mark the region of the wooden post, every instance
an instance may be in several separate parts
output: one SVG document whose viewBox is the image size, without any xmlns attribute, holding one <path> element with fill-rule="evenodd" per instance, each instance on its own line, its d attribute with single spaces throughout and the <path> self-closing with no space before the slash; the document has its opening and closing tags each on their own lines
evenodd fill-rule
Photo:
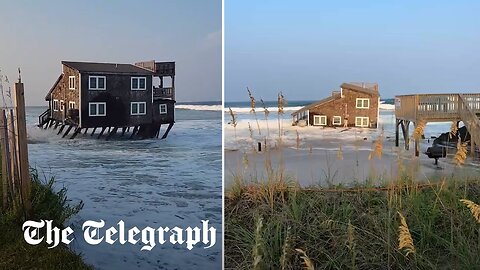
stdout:
<svg viewBox="0 0 480 270">
<path fill-rule="evenodd" d="M 90 136 L 93 136 L 97 128 L 98 127 L 95 127 L 92 132 Z"/>
<path fill-rule="evenodd" d="M 77 127 L 74 132 L 70 138 L 70 139 L 74 139 L 81 131 L 81 128 Z"/>
<path fill-rule="evenodd" d="M 400 121 L 401 121 L 403 120 L 396 119 L 395 130 L 395 146 L 398 147 L 399 147 L 399 129 Z"/>
<path fill-rule="evenodd" d="M 0 121 L 0 139 L 2 174 L 2 189 L 3 209 L 6 210 L 9 206 L 9 188 L 10 176 L 9 178 L 10 172 L 10 167 L 8 163 L 9 160 L 8 155 L 8 137 L 6 121 L 5 116 L 5 110 L 1 110 Z"/>
<path fill-rule="evenodd" d="M 165 139 L 167 136 L 169 132 L 173 126 L 174 123 L 172 122 L 170 123 L 169 124 L 169 125 L 165 133 L 162 137 L 161 139 Z"/>
<path fill-rule="evenodd" d="M 122 130 L 121 137 L 123 137 L 126 131 L 127 127 L 123 127 Z"/>
<path fill-rule="evenodd" d="M 97 137 L 98 140 L 103 134 L 106 129 L 106 127 L 103 127 L 100 133 Z"/>
<path fill-rule="evenodd" d="M 414 142 L 415 156 L 418 157 L 419 155 L 419 138 L 415 137 L 417 138 L 414 138 Z M 414 123 L 414 127 L 415 129 L 418 123 Z"/>
<path fill-rule="evenodd" d="M 130 137 L 131 140 L 135 135 L 137 131 L 139 126 L 135 126 Z"/>
<path fill-rule="evenodd" d="M 27 218 L 30 216 L 32 208 L 31 207 L 31 200 L 30 196 L 31 192 L 31 183 L 28 158 L 28 150 L 27 141 L 26 122 L 25 107 L 24 90 L 24 86 L 19 77 L 19 81 L 14 85 L 14 95 L 13 93 L 14 101 L 14 105 L 16 109 L 16 128 L 17 136 L 18 156 L 21 181 L 22 187 L 21 191 L 25 213 L 25 217 Z"/>
<path fill-rule="evenodd" d="M 85 128 L 85 130 L 83 134 L 85 135 L 88 131 L 88 128 Z"/>
<path fill-rule="evenodd" d="M 61 132 L 62 132 L 66 125 L 64 124 L 62 124 L 62 125 L 57 133 L 58 136 Z"/>
<path fill-rule="evenodd" d="M 106 140 L 109 140 L 115 133 L 116 135 L 116 133 L 118 129 L 118 127 L 114 127 L 111 132 L 107 135 Z"/>
<path fill-rule="evenodd" d="M 66 137 L 70 131 L 73 127 L 74 126 L 70 125 L 69 126 L 63 135 L 62 138 Z"/>
</svg>

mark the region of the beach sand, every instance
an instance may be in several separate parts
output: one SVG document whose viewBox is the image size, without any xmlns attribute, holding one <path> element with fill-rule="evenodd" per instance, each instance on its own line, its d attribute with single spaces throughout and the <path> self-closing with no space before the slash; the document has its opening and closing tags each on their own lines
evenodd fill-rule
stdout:
<svg viewBox="0 0 480 270">
<path fill-rule="evenodd" d="M 238 124 L 236 133 L 232 126 L 226 126 L 225 135 L 225 185 L 227 189 L 232 183 L 235 175 L 240 176 L 246 181 L 266 181 L 265 160 L 271 160 L 272 166 L 277 169 L 282 168 L 291 180 L 297 181 L 302 186 L 338 184 L 369 183 L 377 185 L 397 179 L 401 175 L 407 175 L 419 182 L 437 181 L 444 178 L 459 177 L 471 177 L 480 175 L 480 162 L 469 158 L 464 166 L 459 167 L 454 164 L 453 159 L 456 149 L 449 149 L 447 158 L 439 160 L 439 166 L 434 165 L 434 160 L 429 158 L 423 153 L 432 143 L 431 139 L 421 140 L 421 152 L 419 157 L 415 157 L 412 142 L 408 151 L 404 149 L 403 141 L 400 141 L 400 147 L 395 147 L 393 128 L 389 124 L 390 120 L 384 122 L 383 129 L 339 128 L 304 127 L 295 127 L 290 125 L 289 119 L 282 121 L 282 144 L 279 143 L 278 128 L 275 128 L 276 121 L 270 119 L 267 143 L 269 151 L 265 152 L 265 140 L 267 136 L 266 121 L 259 121 L 261 135 L 258 134 L 258 129 L 255 122 L 250 123 L 253 132 L 245 134 L 245 122 Z M 375 147 L 374 143 L 382 134 L 383 130 L 382 156 L 368 159 Z M 262 152 L 257 151 L 258 142 L 262 142 Z"/>
</svg>

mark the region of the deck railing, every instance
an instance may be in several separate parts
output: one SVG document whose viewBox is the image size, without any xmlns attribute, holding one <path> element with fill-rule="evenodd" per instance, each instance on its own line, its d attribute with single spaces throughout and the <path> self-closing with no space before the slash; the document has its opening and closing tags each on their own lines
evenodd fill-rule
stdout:
<svg viewBox="0 0 480 270">
<path fill-rule="evenodd" d="M 473 114 L 480 114 L 480 94 L 462 94 L 463 98 L 464 99 L 460 100 L 460 94 L 420 94 L 418 95 L 410 95 L 396 96 L 395 101 L 395 114 L 397 118 L 406 120 L 415 121 L 419 119 L 423 119 L 429 121 L 452 121 L 461 119 L 460 110 L 463 103 L 468 105 Z"/>
<path fill-rule="evenodd" d="M 480 110 L 478 106 L 480 102 L 480 100 L 477 101 L 475 100 L 479 98 L 474 96 L 474 97 L 467 95 L 459 95 L 460 103 L 459 110 L 459 114 L 464 124 L 467 128 L 471 136 L 471 140 L 478 146 L 480 146 L 480 121 L 477 114 L 474 109 L 477 108 L 477 111 Z M 472 109 L 472 105 L 475 107 Z"/>
<path fill-rule="evenodd" d="M 153 97 L 156 98 L 168 98 L 173 99 L 174 97 L 174 88 L 172 87 L 169 87 L 165 88 L 154 88 L 153 93 Z"/>
</svg>

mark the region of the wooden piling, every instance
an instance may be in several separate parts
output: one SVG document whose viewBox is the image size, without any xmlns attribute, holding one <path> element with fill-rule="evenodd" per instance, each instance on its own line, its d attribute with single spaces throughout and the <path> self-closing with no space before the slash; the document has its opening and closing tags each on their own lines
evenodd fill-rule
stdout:
<svg viewBox="0 0 480 270">
<path fill-rule="evenodd" d="M 60 132 L 61 134 L 64 129 L 66 125 L 64 124 L 62 124 L 62 125 L 57 133 L 58 136 L 60 134 Z"/>
<path fill-rule="evenodd" d="M 62 138 L 65 138 L 73 127 L 74 126 L 70 125 L 69 126 L 66 131 L 63 135 Z"/>
<path fill-rule="evenodd" d="M 106 129 L 106 127 L 103 127 L 101 131 L 97 137 L 98 140 L 101 136 L 102 136 Z"/>
<path fill-rule="evenodd" d="M 77 135 L 78 134 L 81 132 L 81 128 L 77 127 L 74 132 L 70 138 L 70 139 L 74 139 Z"/>
<path fill-rule="evenodd" d="M 130 137 L 131 140 L 136 134 L 138 130 L 139 126 L 135 126 Z"/>
<path fill-rule="evenodd" d="M 169 124 L 169 125 L 165 133 L 162 137 L 161 139 L 165 139 L 167 136 L 169 132 L 173 126 L 174 123 L 172 122 L 170 123 Z"/>
<path fill-rule="evenodd" d="M 109 131 L 109 133 L 105 139 L 108 140 L 114 135 L 115 135 L 118 129 L 118 127 L 114 127 L 110 133 Z"/>
<path fill-rule="evenodd" d="M 92 132 L 90 136 L 93 136 L 97 128 L 98 127 L 95 127 Z"/>
</svg>

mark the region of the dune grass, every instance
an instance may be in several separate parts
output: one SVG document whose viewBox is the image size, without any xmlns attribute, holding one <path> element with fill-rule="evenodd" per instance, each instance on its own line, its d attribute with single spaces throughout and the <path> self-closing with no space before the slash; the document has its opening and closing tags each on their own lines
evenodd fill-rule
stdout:
<svg viewBox="0 0 480 270">
<path fill-rule="evenodd" d="M 0 212 L 0 269 L 63 269 L 67 270 L 78 269 L 93 269 L 92 267 L 85 264 L 82 260 L 81 256 L 73 252 L 65 245 L 60 245 L 52 249 L 48 249 L 45 243 L 35 246 L 30 245 L 26 243 L 23 237 L 22 225 L 23 223 L 21 216 L 14 213 Z M 32 198 L 33 216 L 30 220 L 54 220 L 54 226 L 63 227 L 64 222 L 77 213 L 78 213 L 84 204 L 80 203 L 71 207 L 66 196 L 66 191 L 65 187 L 56 192 L 53 187 L 54 183 L 53 177 L 47 181 L 40 180 L 37 172 L 32 170 Z"/>
<path fill-rule="evenodd" d="M 466 198 L 478 203 L 480 199 L 480 177 L 479 179 L 459 180 L 451 179 L 431 184 L 416 184 L 370 188 L 343 189 L 332 187 L 328 189 L 312 188 L 287 187 L 282 183 L 258 183 L 241 186 L 237 185 L 234 193 L 227 193 L 225 204 L 225 265 L 227 269 L 427 269 L 479 269 L 480 262 L 480 226 L 469 208 L 461 200 Z M 409 233 L 411 240 L 402 244 L 399 240 L 402 230 Z"/>
</svg>

